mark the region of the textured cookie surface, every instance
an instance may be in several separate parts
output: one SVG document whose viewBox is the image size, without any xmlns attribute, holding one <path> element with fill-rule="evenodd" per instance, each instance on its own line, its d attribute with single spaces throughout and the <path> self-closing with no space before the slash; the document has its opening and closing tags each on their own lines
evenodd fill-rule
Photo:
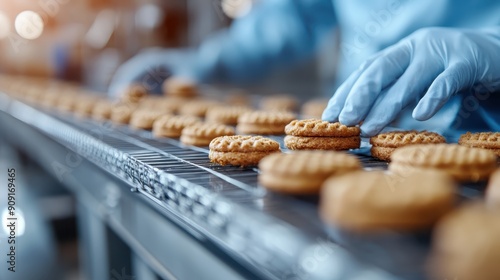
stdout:
<svg viewBox="0 0 500 280">
<path fill-rule="evenodd" d="M 488 207 L 481 203 L 468 203 L 456 211 L 452 212 L 443 218 L 434 231 L 430 261 L 427 265 L 432 273 L 433 279 L 470 279 L 493 280 L 500 279 L 500 270 L 498 266 L 498 261 L 500 257 L 500 222 L 499 218 L 500 214 L 498 208 L 492 207 Z"/>
<path fill-rule="evenodd" d="M 324 183 L 321 194 L 320 209 L 321 217 L 328 223 L 348 229 L 362 231 L 370 231 L 387 229 L 408 230 L 426 228 L 431 226 L 453 207 L 455 198 L 454 192 L 455 188 L 453 181 L 446 173 L 431 170 L 411 174 L 407 176 L 392 175 L 382 171 L 376 171 L 372 172 L 360 171 L 329 179 Z"/>
<path fill-rule="evenodd" d="M 472 133 L 468 132 L 460 136 L 458 143 L 461 145 L 469 147 L 474 147 L 479 148 L 488 149 L 500 156 L 500 132 L 488 132 Z"/>
<path fill-rule="evenodd" d="M 236 135 L 234 136 L 226 136 L 218 137 L 212 140 L 210 144 L 210 150 L 221 152 L 260 152 L 279 151 L 279 143 L 271 139 L 260 136 L 252 136 Z"/>
<path fill-rule="evenodd" d="M 297 136 L 287 135 L 284 139 L 285 146 L 291 150 L 344 150 L 355 149 L 360 147 L 361 140 L 359 136 L 347 137 L 303 137 Z"/>
<path fill-rule="evenodd" d="M 477 181 L 486 179 L 496 168 L 496 155 L 488 150 L 466 147 L 454 144 L 448 144 L 422 145 L 418 144 L 398 148 L 393 153 L 391 157 L 392 161 L 388 168 L 394 172 L 400 174 L 414 170 L 432 168 L 446 171 L 456 179 L 462 181 Z"/>
<path fill-rule="evenodd" d="M 425 131 L 391 131 L 393 132 L 382 133 L 377 135 L 370 138 L 370 142 L 373 146 L 382 147 L 398 148 L 398 147 L 415 144 L 430 144 L 445 143 L 446 141 L 444 137 L 437 133 Z"/>
<path fill-rule="evenodd" d="M 233 136 L 226 136 L 218 137 L 212 140 L 209 146 L 210 147 L 209 156 L 211 162 L 223 165 L 246 166 L 250 166 L 257 165 L 261 159 L 269 155 L 269 154 L 279 152 L 279 143 L 273 140 L 259 136 L 248 136 L 237 135 Z"/>
<path fill-rule="evenodd" d="M 349 127 L 341 124 L 337 122 L 333 123 L 328 122 L 317 119 L 308 119 L 306 120 L 293 120 L 286 126 L 285 131 L 287 135 L 310 137 L 347 137 L 358 136 L 360 135 L 360 131 L 359 127 Z"/>
</svg>

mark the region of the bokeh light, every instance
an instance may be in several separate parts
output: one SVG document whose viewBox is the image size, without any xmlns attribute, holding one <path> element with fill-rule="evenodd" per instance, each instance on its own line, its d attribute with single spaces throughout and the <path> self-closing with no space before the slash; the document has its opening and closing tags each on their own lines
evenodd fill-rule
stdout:
<svg viewBox="0 0 500 280">
<path fill-rule="evenodd" d="M 11 25 L 10 21 L 8 17 L 4 12 L 0 11 L 0 39 L 3 39 L 8 37 L 10 32 L 11 26 Z"/>
<path fill-rule="evenodd" d="M 25 39 L 32 40 L 39 38 L 43 32 L 44 28 L 43 18 L 37 13 L 33 11 L 24 11 L 17 15 L 15 22 L 15 27 L 16 31 L 21 37 Z"/>
<path fill-rule="evenodd" d="M 222 0 L 221 5 L 222 9 L 227 16 L 231 18 L 237 18 L 242 17 L 249 13 L 252 8 L 252 0 Z"/>
</svg>

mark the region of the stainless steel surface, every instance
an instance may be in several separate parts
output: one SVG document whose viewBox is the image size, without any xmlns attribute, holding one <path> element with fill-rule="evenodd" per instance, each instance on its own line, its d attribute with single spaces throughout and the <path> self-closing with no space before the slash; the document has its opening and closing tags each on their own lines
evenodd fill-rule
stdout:
<svg viewBox="0 0 500 280">
<path fill-rule="evenodd" d="M 82 185 L 99 205 L 115 213 L 113 209 L 121 209 L 119 215 L 108 222 L 116 232 L 124 231 L 122 237 L 131 243 L 134 251 L 145 251 L 137 254 L 155 261 L 156 272 L 164 270 L 163 276 L 171 273 L 165 266 L 165 261 L 175 262 L 167 255 L 162 256 L 158 251 L 167 250 L 163 243 L 175 246 L 175 240 L 162 240 L 163 233 L 172 232 L 168 224 L 173 223 L 190 236 L 202 243 L 208 251 L 215 250 L 217 257 L 232 266 L 246 278 L 281 279 L 356 279 L 423 279 L 423 263 L 429 243 L 429 232 L 409 235 L 391 232 L 368 237 L 324 227 L 317 214 L 317 197 L 291 197 L 268 192 L 257 184 L 258 169 L 253 168 L 223 167 L 209 163 L 207 149 L 185 146 L 174 139 L 153 139 L 151 132 L 132 130 L 125 126 L 116 126 L 106 122 L 101 123 L 54 112 L 28 105 L 0 94 L 0 110 L 72 151 L 74 155 L 66 157 L 64 167 L 77 162 L 79 157 L 94 164 L 97 171 L 104 170 L 116 181 L 97 188 L 86 186 L 85 177 L 77 185 Z M 155 212 L 140 212 L 143 217 L 157 215 L 159 219 L 137 219 L 132 229 L 127 215 L 138 201 L 147 204 Z M 356 152 L 366 168 L 385 169 L 388 165 L 368 156 L 368 148 L 364 147 Z M 480 195 L 482 186 L 464 186 L 460 190 L 461 196 L 468 197 Z M 139 233 L 151 223 L 158 223 L 162 218 L 169 223 L 158 232 Z M 52 162 L 52 168 L 58 170 L 57 163 Z M 143 240 L 136 236 L 149 236 Z M 76 188 L 76 193 L 86 193 Z"/>
</svg>

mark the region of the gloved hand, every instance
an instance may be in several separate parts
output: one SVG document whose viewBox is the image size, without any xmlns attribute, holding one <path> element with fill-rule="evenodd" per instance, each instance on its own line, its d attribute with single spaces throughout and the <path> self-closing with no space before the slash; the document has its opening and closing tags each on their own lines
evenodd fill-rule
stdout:
<svg viewBox="0 0 500 280">
<path fill-rule="evenodd" d="M 161 92 L 161 87 L 164 80 L 172 75 L 181 76 L 196 80 L 194 61 L 194 52 L 187 50 L 165 49 L 154 48 L 143 51 L 123 64 L 116 72 L 109 86 L 109 92 L 112 97 L 119 97 L 120 92 L 123 92 L 124 88 L 132 83 L 136 82 L 146 87 L 149 92 Z"/>
<path fill-rule="evenodd" d="M 396 118 L 399 112 L 414 101 L 418 102 L 411 113 L 414 119 L 421 121 L 431 118 L 453 95 L 465 90 L 486 90 L 490 92 L 500 89 L 500 27 L 482 30 L 442 28 L 427 28 L 419 30 L 392 46 L 380 52 L 368 60 L 345 81 L 335 92 L 323 114 L 323 120 L 340 122 L 347 125 L 355 125 L 363 121 L 361 128 L 362 133 L 367 136 L 375 135 Z"/>
</svg>

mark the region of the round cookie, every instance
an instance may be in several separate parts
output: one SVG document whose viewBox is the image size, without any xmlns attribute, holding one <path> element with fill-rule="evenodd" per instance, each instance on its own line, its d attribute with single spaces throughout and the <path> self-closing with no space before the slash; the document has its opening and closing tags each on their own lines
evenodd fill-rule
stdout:
<svg viewBox="0 0 500 280">
<path fill-rule="evenodd" d="M 297 152 L 286 154 L 279 153 L 270 155 L 261 160 L 259 164 L 260 173 L 258 179 L 260 184 L 271 190 L 284 193 L 300 195 L 317 194 L 325 180 L 332 175 L 338 176 L 350 172 L 361 169 L 361 165 L 358 159 L 354 156 L 344 153 L 332 151 L 297 151 Z"/>
<path fill-rule="evenodd" d="M 236 135 L 234 136 L 224 136 L 218 137 L 212 140 L 209 146 L 210 149 L 209 154 L 210 161 L 221 165 L 248 166 L 253 166 L 258 164 L 261 159 L 273 153 L 280 152 L 279 143 L 273 140 L 259 136 L 250 136 Z"/>
<path fill-rule="evenodd" d="M 468 132 L 460 136 L 458 143 L 461 145 L 468 147 L 480 148 L 489 150 L 493 152 L 498 156 L 500 156 L 500 132 L 488 132 L 472 133 Z"/>
<path fill-rule="evenodd" d="M 242 114 L 238 119 L 237 132 L 244 134 L 250 134 L 273 135 L 279 135 L 284 134 L 285 126 L 295 118 L 294 113 L 282 112 L 253 111 Z"/>
<path fill-rule="evenodd" d="M 386 229 L 403 230 L 412 230 L 430 227 L 453 207 L 455 198 L 454 192 L 455 188 L 453 181 L 446 173 L 430 170 L 412 173 L 406 177 L 402 177 L 381 171 L 368 172 L 364 171 L 353 172 L 342 176 L 329 179 L 323 184 L 320 200 L 320 211 L 322 219 L 326 222 L 349 230 L 362 231 L 373 231 Z"/>
<path fill-rule="evenodd" d="M 476 148 L 471 148 L 453 144 L 435 144 L 431 145 L 419 144 L 397 148 L 391 156 L 391 162 L 389 165 L 389 170 L 397 174 L 404 176 L 417 170 L 434 169 L 444 171 L 459 181 L 479 181 L 487 179 L 490 174 L 496 169 L 496 155 L 490 151 Z"/>
<path fill-rule="evenodd" d="M 151 130 L 153 127 L 153 123 L 159 118 L 164 115 L 165 115 L 165 113 L 160 111 L 154 111 L 142 109 L 138 109 L 132 113 L 130 120 L 130 126 L 139 129 Z"/>
<path fill-rule="evenodd" d="M 451 213 L 443 218 L 436 228 L 433 235 L 433 244 L 431 254 L 428 265 L 433 279 L 494 280 L 500 279 L 500 269 L 498 262 L 500 255 L 500 212 L 499 208 L 489 207 L 481 203 L 475 202 L 466 205 Z"/>
<path fill-rule="evenodd" d="M 371 153 L 373 157 L 386 161 L 390 161 L 390 157 L 393 152 L 397 148 L 404 146 L 418 144 L 430 144 L 447 143 L 444 137 L 437 133 L 424 131 L 417 131 L 413 130 L 411 131 L 395 131 L 384 133 L 379 134 L 370 138 L 370 143 L 372 144 Z"/>
<path fill-rule="evenodd" d="M 309 119 L 305 120 L 295 120 L 291 122 L 284 128 L 287 135 L 284 140 L 286 147 L 292 150 L 345 150 L 359 148 L 361 141 L 359 127 L 348 127 L 339 123 L 331 123 L 317 119 Z"/>
<path fill-rule="evenodd" d="M 314 118 L 321 119 L 323 111 L 326 109 L 328 103 L 328 99 L 314 99 L 307 102 L 302 106 L 301 111 L 301 115 L 306 118 Z"/>
<path fill-rule="evenodd" d="M 111 121 L 112 121 L 119 124 L 128 124 L 133 113 L 136 107 L 131 104 L 127 105 L 123 104 L 117 104 L 112 108 L 111 113 Z"/>
<path fill-rule="evenodd" d="M 120 101 L 124 103 L 128 103 L 137 104 L 143 99 L 148 96 L 148 92 L 146 88 L 143 86 L 139 84 L 131 84 L 124 89 L 120 97 Z"/>
<path fill-rule="evenodd" d="M 106 100 L 100 100 L 95 106 L 92 110 L 92 118 L 99 121 L 106 120 L 110 119 L 113 106 L 112 103 Z"/>
<path fill-rule="evenodd" d="M 182 115 L 189 116 L 193 116 L 201 118 L 204 118 L 208 110 L 215 107 L 221 106 L 221 103 L 216 101 L 210 100 L 203 100 L 199 99 L 201 100 L 194 100 L 187 103 L 186 103 L 179 108 L 179 114 Z"/>
<path fill-rule="evenodd" d="M 223 124 L 230 125 L 237 125 L 239 116 L 247 112 L 251 111 L 251 109 L 247 107 L 237 106 L 231 107 L 216 107 L 208 109 L 206 116 L 206 120 L 207 122 Z"/>
<path fill-rule="evenodd" d="M 68 93 L 63 95 L 57 100 L 57 105 L 56 103 L 57 109 L 58 109 L 65 112 L 72 112 L 75 110 L 77 101 L 77 95 L 72 93 Z"/>
<path fill-rule="evenodd" d="M 271 96 L 262 98 L 260 104 L 260 109 L 264 111 L 277 111 L 290 112 L 294 112 L 297 108 L 298 100 L 293 97 L 285 95 L 274 95 L 276 96 Z"/>
<path fill-rule="evenodd" d="M 172 77 L 164 81 L 162 88 L 164 95 L 171 97 L 177 97 L 188 98 L 195 97 L 198 93 L 197 86 L 195 82 L 187 78 L 179 77 Z"/>
<path fill-rule="evenodd" d="M 188 145 L 199 146 L 208 146 L 213 139 L 217 137 L 234 135 L 236 133 L 232 127 L 220 124 L 200 123 L 186 127 L 182 130 L 182 134 L 180 138 L 181 142 Z"/>
<path fill-rule="evenodd" d="M 94 96 L 90 96 L 82 95 L 83 96 L 79 96 L 77 101 L 75 105 L 75 112 L 78 116 L 87 117 L 92 115 L 92 111 L 96 105 L 99 101 L 99 99 L 98 98 Z"/>
<path fill-rule="evenodd" d="M 191 116 L 175 116 L 165 115 L 154 121 L 153 127 L 153 135 L 156 137 L 165 137 L 176 138 L 180 137 L 184 128 L 201 122 L 199 118 Z"/>
</svg>

